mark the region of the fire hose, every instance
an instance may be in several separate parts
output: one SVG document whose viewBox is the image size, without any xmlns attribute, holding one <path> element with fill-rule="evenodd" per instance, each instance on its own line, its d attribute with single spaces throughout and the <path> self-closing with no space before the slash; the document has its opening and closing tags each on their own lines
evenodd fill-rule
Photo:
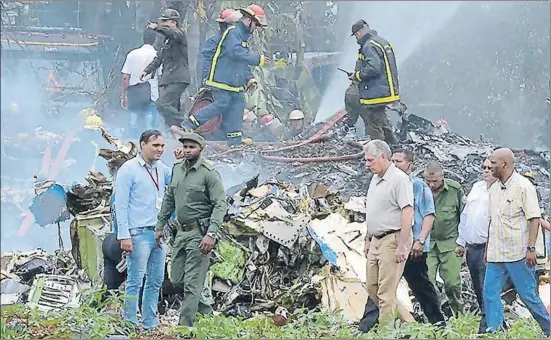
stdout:
<svg viewBox="0 0 551 340">
<path fill-rule="evenodd" d="M 300 142 L 296 144 L 290 145 L 276 149 L 270 150 L 264 150 L 263 153 L 272 153 L 284 151 L 300 147 L 308 144 L 320 139 L 323 135 L 327 133 L 334 125 L 344 118 L 346 114 L 346 110 L 340 110 L 329 120 L 312 136 L 308 139 Z"/>
<path fill-rule="evenodd" d="M 338 156 L 314 157 L 309 157 L 305 158 L 301 157 L 293 157 L 271 156 L 261 154 L 260 157 L 266 161 L 286 163 L 315 163 L 336 162 L 340 162 L 361 159 L 364 155 L 364 151 L 358 153 L 347 155 L 342 156 Z M 363 150 L 363 145 L 361 143 L 350 141 L 346 143 L 357 148 L 362 148 Z"/>
</svg>

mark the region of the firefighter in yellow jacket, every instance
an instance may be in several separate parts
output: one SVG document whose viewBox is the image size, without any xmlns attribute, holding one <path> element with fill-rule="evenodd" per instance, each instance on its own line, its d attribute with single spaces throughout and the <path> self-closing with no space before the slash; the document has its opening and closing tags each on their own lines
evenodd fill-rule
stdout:
<svg viewBox="0 0 551 340">
<path fill-rule="evenodd" d="M 392 145 L 397 143 L 385 110 L 388 104 L 400 102 L 397 67 L 393 47 L 389 42 L 379 36 L 374 34 L 367 23 L 363 20 L 360 20 L 352 26 L 352 35 L 355 36 L 360 46 L 358 56 L 358 70 L 351 75 L 349 79 L 355 81 L 359 82 L 359 94 L 361 109 L 365 111 L 368 122 L 367 131 L 371 139 L 379 139 L 383 140 Z"/>
</svg>

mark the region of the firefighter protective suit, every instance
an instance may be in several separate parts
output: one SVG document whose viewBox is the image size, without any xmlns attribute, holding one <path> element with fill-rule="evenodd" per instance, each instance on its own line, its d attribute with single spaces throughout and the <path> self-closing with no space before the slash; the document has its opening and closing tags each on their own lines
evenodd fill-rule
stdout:
<svg viewBox="0 0 551 340">
<path fill-rule="evenodd" d="M 380 139 L 385 141 L 390 144 L 395 144 L 396 140 L 386 113 L 385 109 L 388 104 L 394 103 L 400 101 L 397 67 L 393 47 L 389 42 L 377 35 L 374 35 L 369 32 L 362 37 L 357 41 L 361 46 L 358 56 L 358 70 L 354 73 L 354 77 L 359 83 L 358 87 L 359 91 L 360 104 L 365 111 L 368 122 L 366 132 L 370 135 L 371 139 Z"/>
<path fill-rule="evenodd" d="M 241 143 L 242 135 L 243 113 L 246 105 L 243 91 L 254 82 L 251 66 L 264 66 L 265 57 L 249 52 L 248 40 L 251 35 L 251 30 L 240 20 L 235 26 L 227 29 L 222 35 L 216 47 L 208 75 L 204 81 L 204 86 L 211 89 L 214 102 L 198 111 L 182 122 L 182 127 L 196 129 L 202 124 L 222 113 L 223 118 L 221 127 L 226 136 L 229 145 Z"/>
</svg>

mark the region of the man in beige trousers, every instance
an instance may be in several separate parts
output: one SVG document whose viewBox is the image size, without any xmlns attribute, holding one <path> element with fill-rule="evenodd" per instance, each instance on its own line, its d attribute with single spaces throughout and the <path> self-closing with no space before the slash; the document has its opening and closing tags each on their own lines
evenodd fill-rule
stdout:
<svg viewBox="0 0 551 340">
<path fill-rule="evenodd" d="M 364 146 L 366 165 L 373 174 L 368 190 L 366 202 L 366 210 L 367 234 L 365 246 L 365 251 L 367 258 L 367 276 L 366 280 L 369 296 L 379 308 L 380 312 L 379 323 L 385 325 L 394 321 L 396 312 L 403 322 L 415 322 L 414 318 L 398 301 L 396 294 L 397 287 L 402 276 L 405 264 L 411 250 L 413 239 L 412 230 L 414 214 L 413 206 L 414 200 L 412 183 L 410 177 L 394 165 L 391 161 L 391 151 L 389 146 L 386 142 L 379 140 L 372 140 Z"/>
</svg>

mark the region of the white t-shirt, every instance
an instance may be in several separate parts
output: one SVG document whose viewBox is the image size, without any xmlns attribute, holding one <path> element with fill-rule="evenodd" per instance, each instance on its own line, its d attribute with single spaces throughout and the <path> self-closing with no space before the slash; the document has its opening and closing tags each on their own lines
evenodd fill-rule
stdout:
<svg viewBox="0 0 551 340">
<path fill-rule="evenodd" d="M 157 52 L 152 45 L 145 44 L 140 47 L 129 52 L 127 56 L 121 72 L 130 75 L 129 86 L 132 86 L 144 82 L 139 79 L 140 75 L 156 56 Z M 153 80 L 149 74 L 145 79 L 149 82 L 151 89 L 151 100 L 156 101 L 159 96 L 158 84 L 159 70 L 158 69 Z"/>
</svg>

